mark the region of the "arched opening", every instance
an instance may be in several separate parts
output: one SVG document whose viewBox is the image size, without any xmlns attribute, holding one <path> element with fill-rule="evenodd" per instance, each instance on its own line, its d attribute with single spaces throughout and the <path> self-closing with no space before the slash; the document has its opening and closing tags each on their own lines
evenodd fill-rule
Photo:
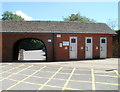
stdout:
<svg viewBox="0 0 120 92">
<path fill-rule="evenodd" d="M 37 60 L 42 61 L 46 61 L 47 59 L 47 53 L 45 44 L 41 41 L 37 39 L 31 38 L 25 38 L 27 39 L 23 39 L 16 42 L 14 46 L 14 52 L 13 56 L 14 60 L 21 61 L 30 61 L 31 60 L 36 61 Z"/>
</svg>

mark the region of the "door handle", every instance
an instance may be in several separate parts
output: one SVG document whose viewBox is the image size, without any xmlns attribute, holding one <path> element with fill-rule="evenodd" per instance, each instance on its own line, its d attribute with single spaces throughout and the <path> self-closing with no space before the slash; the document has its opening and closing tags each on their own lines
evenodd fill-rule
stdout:
<svg viewBox="0 0 120 92">
<path fill-rule="evenodd" d="M 103 51 L 103 48 L 101 46 L 101 51 Z"/>
<path fill-rule="evenodd" d="M 88 51 L 88 47 L 86 47 L 86 51 Z"/>
<path fill-rule="evenodd" d="M 70 47 L 70 51 L 72 51 L 72 47 Z"/>
</svg>

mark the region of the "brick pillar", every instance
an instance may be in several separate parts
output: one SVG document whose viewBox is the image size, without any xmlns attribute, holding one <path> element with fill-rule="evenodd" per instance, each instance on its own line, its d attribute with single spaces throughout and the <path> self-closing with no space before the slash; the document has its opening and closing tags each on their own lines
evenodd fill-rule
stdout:
<svg viewBox="0 0 120 92">
<path fill-rule="evenodd" d="M 24 60 L 24 52 L 25 50 L 24 49 L 20 49 L 18 57 L 18 60 Z"/>
</svg>

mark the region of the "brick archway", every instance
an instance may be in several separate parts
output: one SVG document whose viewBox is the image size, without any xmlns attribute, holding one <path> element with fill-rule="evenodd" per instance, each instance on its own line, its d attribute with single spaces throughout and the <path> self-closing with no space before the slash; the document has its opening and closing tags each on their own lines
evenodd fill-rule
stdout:
<svg viewBox="0 0 120 92">
<path fill-rule="evenodd" d="M 17 41 L 17 42 L 14 44 L 14 50 L 13 50 L 13 58 L 15 61 L 18 61 L 18 54 L 19 54 L 20 49 L 22 49 L 20 47 L 21 44 L 23 41 L 25 41 L 29 39 L 30 40 L 30 39 L 33 39 L 36 40 L 40 42 L 44 45 L 44 48 L 45 48 L 45 54 L 46 54 L 45 58 L 46 57 L 46 59 L 44 61 L 47 61 L 47 49 L 45 43 L 41 40 L 40 39 L 36 39 L 36 38 L 24 38 L 24 39 L 21 39 Z M 29 50 L 33 50 L 33 49 L 29 49 Z M 38 50 L 37 48 L 36 49 Z M 40 51 L 40 48 L 39 48 Z M 29 44 L 29 43 L 28 43 Z M 34 50 L 35 50 L 35 49 Z"/>
<path fill-rule="evenodd" d="M 47 52 L 46 51 L 47 57 L 47 61 L 53 61 L 54 59 L 54 49 L 53 51 L 54 47 L 54 41 L 53 37 L 54 37 L 52 33 L 6 33 L 2 34 L 2 39 L 3 37 L 2 42 L 2 50 L 3 48 L 2 55 L 2 60 L 5 61 L 16 61 L 17 59 L 17 55 L 14 54 L 18 53 L 19 44 L 21 40 L 28 38 L 33 38 L 41 41 L 45 44 Z M 50 40 L 51 40 L 51 42 L 47 41 Z"/>
</svg>

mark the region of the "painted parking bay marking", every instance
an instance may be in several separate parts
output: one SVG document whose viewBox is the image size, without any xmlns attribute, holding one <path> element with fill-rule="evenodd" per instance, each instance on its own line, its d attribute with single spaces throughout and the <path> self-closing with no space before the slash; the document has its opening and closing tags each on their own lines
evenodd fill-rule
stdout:
<svg viewBox="0 0 120 92">
<path fill-rule="evenodd" d="M 14 85 L 8 88 L 7 90 L 9 90 L 15 86 L 19 84 L 25 80 L 29 78 L 35 74 L 36 73 L 40 71 L 44 68 L 47 66 L 45 66 L 41 68 L 27 77 L 22 80 L 18 82 Z"/>
<path fill-rule="evenodd" d="M 54 73 L 51 78 L 47 79 L 49 80 L 45 82 L 39 89 L 40 91 L 52 78 L 53 80 L 53 77 L 64 67 L 60 67 L 57 72 Z"/>
</svg>

